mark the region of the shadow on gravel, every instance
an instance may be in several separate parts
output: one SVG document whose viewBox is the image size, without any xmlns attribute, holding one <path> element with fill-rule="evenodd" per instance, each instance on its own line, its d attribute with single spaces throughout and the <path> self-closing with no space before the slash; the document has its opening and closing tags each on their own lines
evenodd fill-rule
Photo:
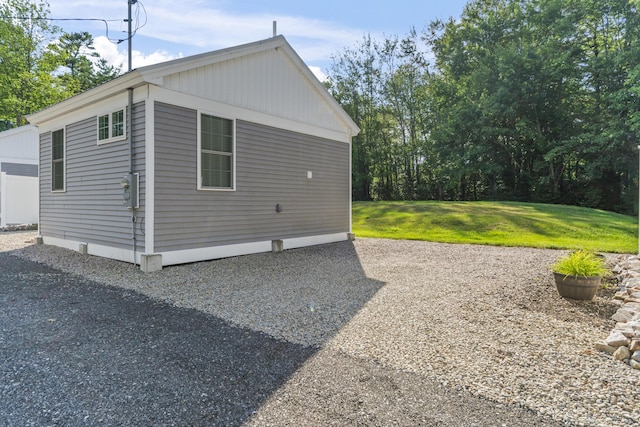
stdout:
<svg viewBox="0 0 640 427">
<path fill-rule="evenodd" d="M 317 349 L 276 340 L 264 334 L 231 326 L 215 317 L 195 310 L 177 308 L 130 291 L 101 285 L 4 253 L 0 253 L 0 410 L 0 422 L 5 425 L 203 425 L 241 426 Z"/>
<path fill-rule="evenodd" d="M 143 277 L 149 287 L 165 279 L 169 285 L 155 299 L 121 288 L 104 285 L 5 253 L 0 256 L 0 425 L 186 425 L 192 426 L 333 425 L 507 425 L 550 426 L 555 423 L 521 408 L 493 403 L 429 378 L 381 365 L 374 360 L 358 359 L 334 350 L 296 344 L 259 332 L 233 326 L 215 315 L 160 302 L 163 297 L 170 298 L 176 287 L 191 285 L 191 291 L 233 314 L 242 308 L 255 312 L 261 330 L 279 332 L 298 342 L 328 342 L 385 284 L 367 277 L 352 242 L 293 250 L 277 255 L 261 254 L 167 269 L 160 274 L 144 276 L 120 264 L 93 260 L 73 252 L 64 252 L 61 261 L 83 270 L 117 268 L 123 283 Z M 310 297 L 317 303 L 314 310 L 307 306 Z M 317 325 L 326 333 L 315 333 Z M 270 317 L 261 313 L 268 307 Z M 278 283 L 275 288 L 263 283 Z"/>
</svg>

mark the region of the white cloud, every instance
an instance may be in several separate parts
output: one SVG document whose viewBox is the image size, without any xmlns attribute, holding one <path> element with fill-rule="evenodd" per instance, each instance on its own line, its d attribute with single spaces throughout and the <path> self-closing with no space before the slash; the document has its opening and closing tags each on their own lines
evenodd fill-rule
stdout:
<svg viewBox="0 0 640 427">
<path fill-rule="evenodd" d="M 103 58 L 111 65 L 123 67 L 126 66 L 127 60 L 126 56 L 119 52 L 117 48 L 117 45 L 111 42 L 104 36 L 99 36 L 94 39 L 94 47 L 97 53 Z"/>
<path fill-rule="evenodd" d="M 180 58 L 184 55 L 181 54 L 175 55 L 169 53 L 165 51 L 160 50 L 147 54 L 134 50 L 132 52 L 132 60 L 133 68 L 138 68 L 143 66 L 150 65 L 167 61 L 174 59 Z"/>
<path fill-rule="evenodd" d="M 126 50 L 118 51 L 118 45 L 113 43 L 103 36 L 99 36 L 94 39 L 94 46 L 96 50 L 102 58 L 106 59 L 109 64 L 117 67 L 121 67 L 123 71 L 127 71 L 128 63 L 128 58 Z M 183 56 L 182 54 L 175 55 L 162 50 L 158 50 L 147 54 L 134 49 L 132 51 L 132 62 L 133 68 L 137 68 L 179 58 Z"/>
<path fill-rule="evenodd" d="M 328 77 L 327 76 L 321 69 L 320 67 L 314 66 L 309 66 L 309 68 L 316 77 L 322 82 L 326 81 Z"/>
<path fill-rule="evenodd" d="M 251 14 L 234 14 L 215 7 L 218 2 L 195 0 L 185 3 L 178 3 L 172 0 L 156 0 L 152 2 L 143 2 L 146 8 L 147 21 L 145 26 L 138 31 L 138 35 L 156 39 L 158 43 L 167 42 L 196 47 L 199 52 L 209 51 L 267 38 L 272 35 L 272 21 L 277 20 L 278 32 L 286 37 L 306 63 L 328 62 L 332 54 L 362 37 L 364 31 L 344 27 L 332 22 L 317 20 L 300 16 L 272 15 L 259 13 Z M 126 2 L 106 2 L 102 0 L 60 0 L 51 2 L 52 17 L 78 17 L 114 19 L 124 19 L 127 15 Z M 180 56 L 179 54 L 157 49 L 153 52 L 139 52 L 138 60 L 134 60 L 134 66 L 146 65 L 159 60 Z M 125 38 L 126 23 L 109 21 L 110 38 Z M 102 23 L 86 23 L 94 28 L 94 34 L 98 34 L 105 29 Z M 106 52 L 110 50 L 114 60 L 118 49 L 113 49 L 103 46 Z M 139 14 L 142 25 L 145 18 L 144 10 L 140 9 Z M 126 66 L 126 57 L 121 62 Z"/>
<path fill-rule="evenodd" d="M 113 43 L 103 36 L 99 36 L 94 39 L 94 48 L 110 65 L 120 67 L 123 71 L 127 71 L 128 61 L 126 50 L 119 51 L 117 44 Z M 134 69 L 183 57 L 183 54 L 174 55 L 162 50 L 160 50 L 147 54 L 134 49 L 132 52 L 132 61 Z M 319 66 L 309 66 L 309 68 L 316 77 L 322 82 L 327 81 L 327 76 Z"/>
<path fill-rule="evenodd" d="M 150 18 L 147 24 L 140 32 L 146 36 L 175 43 L 196 46 L 205 50 L 213 50 L 271 37 L 272 33 L 272 22 L 276 20 L 278 33 L 285 35 L 305 62 L 327 61 L 336 50 L 348 44 L 348 40 L 356 40 L 362 37 L 362 31 L 345 28 L 329 22 L 294 16 L 276 16 L 264 14 L 242 15 L 234 15 L 223 11 L 205 7 L 201 4 L 190 4 L 189 8 L 177 14 L 172 8 L 167 8 L 161 3 L 146 7 Z"/>
</svg>

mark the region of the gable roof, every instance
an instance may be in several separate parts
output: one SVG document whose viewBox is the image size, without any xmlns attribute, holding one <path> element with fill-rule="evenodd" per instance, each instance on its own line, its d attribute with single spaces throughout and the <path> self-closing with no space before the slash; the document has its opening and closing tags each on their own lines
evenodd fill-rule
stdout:
<svg viewBox="0 0 640 427">
<path fill-rule="evenodd" d="M 331 110 L 334 117 L 338 118 L 351 135 L 357 135 L 360 130 L 355 123 L 319 81 L 289 44 L 283 36 L 277 36 L 272 38 L 165 62 L 138 68 L 101 85 L 67 99 L 59 103 L 32 114 L 27 117 L 30 123 L 37 125 L 54 119 L 59 116 L 82 108 L 133 88 L 148 84 L 161 86 L 172 76 L 202 67 L 209 66 L 275 49 L 282 52 L 292 63 L 321 102 Z"/>
</svg>

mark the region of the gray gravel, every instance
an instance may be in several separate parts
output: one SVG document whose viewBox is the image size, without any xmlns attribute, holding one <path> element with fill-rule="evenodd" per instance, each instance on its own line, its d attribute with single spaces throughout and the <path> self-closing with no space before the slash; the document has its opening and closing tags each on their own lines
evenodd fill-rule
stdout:
<svg viewBox="0 0 640 427">
<path fill-rule="evenodd" d="M 610 299 L 599 295 L 593 302 L 571 302 L 557 296 L 548 267 L 562 251 L 443 244 L 375 239 L 360 240 L 287 251 L 280 254 L 260 254 L 168 268 L 160 272 L 145 275 L 129 264 L 88 256 L 48 246 L 29 246 L 11 253 L 23 258 L 47 264 L 96 282 L 135 291 L 172 306 L 226 321 L 230 327 L 302 349 L 304 363 L 287 373 L 287 381 L 265 391 L 266 398 L 245 422 L 251 425 L 313 424 L 422 425 L 462 424 L 467 425 L 549 425 L 553 421 L 565 425 L 628 425 L 640 421 L 640 372 L 596 352 L 592 345 L 606 336 L 613 325 L 609 318 L 616 307 Z M 34 234 L 8 233 L 0 235 L 0 248 L 21 247 Z"/>
<path fill-rule="evenodd" d="M 0 426 L 92 426 L 97 425 L 238 426 L 254 414 L 263 402 L 315 353 L 315 349 L 277 340 L 260 333 L 232 326 L 216 317 L 194 310 L 178 308 L 131 291 L 106 286 L 38 264 L 0 253 Z"/>
</svg>

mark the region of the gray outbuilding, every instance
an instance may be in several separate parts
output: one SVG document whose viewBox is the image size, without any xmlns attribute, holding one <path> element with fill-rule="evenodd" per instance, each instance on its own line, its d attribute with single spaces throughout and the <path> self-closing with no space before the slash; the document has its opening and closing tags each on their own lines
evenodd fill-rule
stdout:
<svg viewBox="0 0 640 427">
<path fill-rule="evenodd" d="M 42 242 L 105 257 L 139 263 L 144 271 L 159 270 L 162 266 L 340 241 L 351 238 L 351 138 L 360 131 L 357 126 L 322 85 L 281 35 L 270 39 L 136 69 L 102 85 L 29 116 L 29 122 L 38 126 L 40 145 L 40 199 L 39 236 Z"/>
</svg>

